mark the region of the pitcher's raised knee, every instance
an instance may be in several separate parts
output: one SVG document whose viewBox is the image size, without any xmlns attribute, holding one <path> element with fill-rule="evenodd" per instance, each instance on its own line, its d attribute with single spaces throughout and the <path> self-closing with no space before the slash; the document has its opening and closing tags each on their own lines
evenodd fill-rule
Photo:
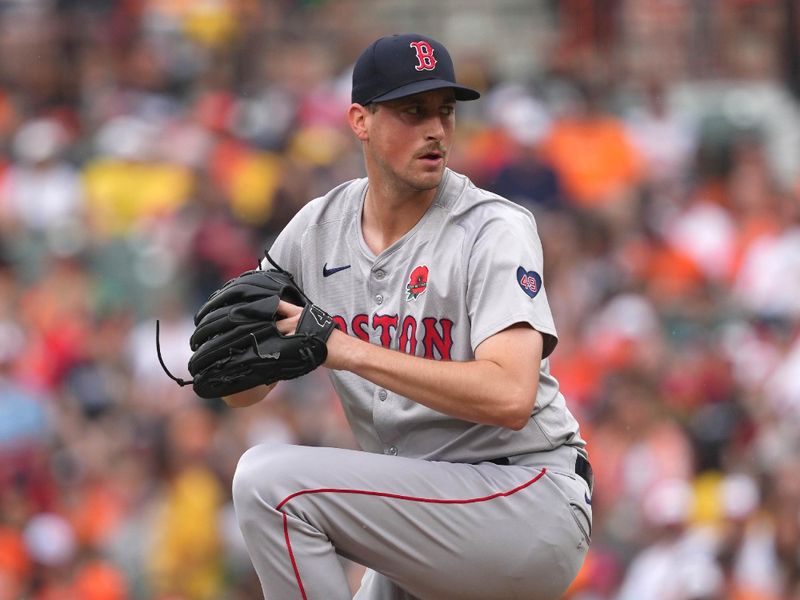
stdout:
<svg viewBox="0 0 800 600">
<path fill-rule="evenodd" d="M 232 486 L 233 502 L 240 520 L 249 512 L 260 509 L 273 509 L 289 494 L 297 490 L 296 471 L 292 457 L 298 447 L 284 444 L 269 444 L 252 447 L 240 457 L 234 476 Z"/>
</svg>

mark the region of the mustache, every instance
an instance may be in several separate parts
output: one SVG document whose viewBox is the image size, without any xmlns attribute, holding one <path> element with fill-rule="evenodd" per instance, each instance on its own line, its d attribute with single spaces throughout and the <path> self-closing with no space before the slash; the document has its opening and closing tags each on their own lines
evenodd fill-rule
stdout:
<svg viewBox="0 0 800 600">
<path fill-rule="evenodd" d="M 417 152 L 414 158 L 420 158 L 426 155 L 434 153 L 439 154 L 443 156 L 447 156 L 447 148 L 443 144 L 439 143 L 434 143 Z"/>
</svg>

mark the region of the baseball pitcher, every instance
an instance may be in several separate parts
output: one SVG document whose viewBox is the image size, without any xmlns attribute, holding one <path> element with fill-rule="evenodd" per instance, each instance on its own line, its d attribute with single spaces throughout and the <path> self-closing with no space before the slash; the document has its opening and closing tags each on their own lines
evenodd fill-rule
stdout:
<svg viewBox="0 0 800 600">
<path fill-rule="evenodd" d="M 266 599 L 342 600 L 352 597 L 339 557 L 346 557 L 368 567 L 357 600 L 542 600 L 559 598 L 579 571 L 590 540 L 592 475 L 585 444 L 548 365 L 558 339 L 545 290 L 542 250 L 533 214 L 509 201 L 474 186 L 467 177 L 446 168 L 454 137 L 457 102 L 476 100 L 480 94 L 457 83 L 451 59 L 444 45 L 424 35 L 410 34 L 378 38 L 356 61 L 347 122 L 363 148 L 367 178 L 346 182 L 306 205 L 281 233 L 260 267 L 225 284 L 196 314 L 190 366 L 195 391 L 203 397 L 222 397 L 232 407 L 248 406 L 263 399 L 278 381 L 300 376 L 325 364 L 362 451 L 285 445 L 256 446 L 241 456 L 232 489 L 237 516 Z"/>
</svg>

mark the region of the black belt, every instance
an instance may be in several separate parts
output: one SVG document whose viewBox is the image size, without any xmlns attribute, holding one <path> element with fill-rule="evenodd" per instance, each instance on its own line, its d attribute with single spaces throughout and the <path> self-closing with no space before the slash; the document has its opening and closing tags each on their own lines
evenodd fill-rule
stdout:
<svg viewBox="0 0 800 600">
<path fill-rule="evenodd" d="M 575 465 L 575 473 L 583 479 L 587 484 L 591 492 L 593 488 L 593 473 L 591 465 L 587 459 L 578 453 Z M 502 457 L 486 461 L 496 464 L 507 466 L 511 464 L 510 458 Z"/>
<path fill-rule="evenodd" d="M 593 471 L 590 463 L 586 458 L 579 454 L 576 459 L 575 470 L 576 474 L 583 478 L 587 484 L 591 493 L 593 489 Z"/>
</svg>

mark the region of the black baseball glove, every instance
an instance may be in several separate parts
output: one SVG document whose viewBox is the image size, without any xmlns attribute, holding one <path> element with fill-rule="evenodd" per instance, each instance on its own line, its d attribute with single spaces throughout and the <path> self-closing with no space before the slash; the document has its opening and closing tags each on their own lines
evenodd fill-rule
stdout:
<svg viewBox="0 0 800 600">
<path fill-rule="evenodd" d="M 273 263 L 274 269 L 248 271 L 229 281 L 212 295 L 196 314 L 194 320 L 196 328 L 190 339 L 190 346 L 193 352 L 188 364 L 193 380 L 184 381 L 172 376 L 162 363 L 167 374 L 182 385 L 191 383 L 196 394 L 205 398 L 215 398 L 240 392 L 256 386 L 299 377 L 315 369 L 327 359 L 327 341 L 335 325 L 329 314 L 309 301 L 290 274 Z M 276 326 L 279 299 L 303 307 L 295 334 L 281 335 Z"/>
</svg>

